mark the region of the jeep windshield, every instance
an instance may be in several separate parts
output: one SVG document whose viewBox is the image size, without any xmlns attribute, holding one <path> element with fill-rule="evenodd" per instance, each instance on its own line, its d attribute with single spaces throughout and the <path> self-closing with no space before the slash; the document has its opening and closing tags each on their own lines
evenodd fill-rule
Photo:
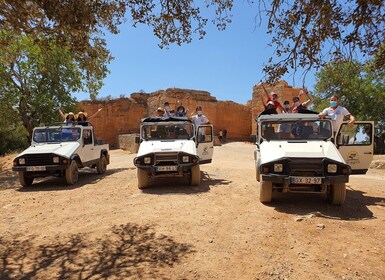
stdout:
<svg viewBox="0 0 385 280">
<path fill-rule="evenodd" d="M 174 123 L 167 122 L 163 123 L 149 124 L 142 125 L 141 136 L 144 140 L 172 140 L 185 139 L 189 139 L 193 138 L 194 134 L 194 126 L 190 123 Z"/>
<path fill-rule="evenodd" d="M 80 128 L 72 127 L 70 128 L 58 127 L 56 128 L 39 128 L 34 130 L 33 137 L 33 141 L 37 143 L 52 143 L 69 142 L 76 141 L 80 138 L 80 134 L 81 134 Z"/>
<path fill-rule="evenodd" d="M 328 139 L 332 136 L 332 132 L 331 123 L 329 120 L 275 120 L 273 121 L 265 121 L 261 123 L 261 128 L 262 138 L 269 140 L 291 140 L 295 139 L 306 140 L 324 140 Z"/>
</svg>

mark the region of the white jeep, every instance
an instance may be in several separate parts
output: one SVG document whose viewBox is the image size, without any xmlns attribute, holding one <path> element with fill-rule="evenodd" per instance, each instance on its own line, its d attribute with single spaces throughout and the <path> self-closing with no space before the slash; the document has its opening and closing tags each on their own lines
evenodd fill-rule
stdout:
<svg viewBox="0 0 385 280">
<path fill-rule="evenodd" d="M 190 185 L 199 185 L 201 180 L 200 168 L 200 164 L 211 163 L 213 154 L 213 129 L 212 125 L 201 125 L 196 128 L 192 122 L 186 118 L 178 117 L 151 117 L 142 119 L 140 127 L 140 136 L 138 140 L 140 144 L 138 152 L 133 162 L 137 168 L 138 188 L 142 189 L 150 186 L 155 179 L 165 178 L 186 177 Z"/>
<path fill-rule="evenodd" d="M 34 178 L 50 176 L 61 176 L 66 178 L 66 182 L 70 185 L 75 184 L 78 180 L 78 169 L 88 166 L 95 168 L 99 174 L 105 173 L 109 160 L 109 144 L 98 144 L 95 137 L 93 126 L 89 122 L 84 122 L 79 125 L 73 125 L 61 124 L 56 126 L 38 127 L 34 128 L 32 138 L 31 146 L 18 155 L 14 160 L 12 170 L 18 172 L 20 184 L 24 187 L 28 187 L 32 185 Z"/>
<path fill-rule="evenodd" d="M 258 127 L 256 149 L 254 154 L 256 169 L 256 178 L 260 183 L 260 201 L 266 203 L 271 201 L 273 192 L 287 192 L 324 193 L 332 204 L 340 205 L 344 203 L 346 195 L 346 184 L 349 180 L 349 174 L 365 174 L 368 169 L 373 157 L 373 139 L 374 135 L 373 122 L 357 122 L 353 125 L 342 124 L 334 140 L 331 120 L 327 119 L 321 119 L 315 114 L 278 114 L 274 115 L 262 115 L 257 119 Z"/>
</svg>

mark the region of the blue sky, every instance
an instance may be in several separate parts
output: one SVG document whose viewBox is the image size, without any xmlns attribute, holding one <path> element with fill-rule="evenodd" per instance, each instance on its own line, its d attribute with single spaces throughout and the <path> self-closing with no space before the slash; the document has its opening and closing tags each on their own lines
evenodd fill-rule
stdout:
<svg viewBox="0 0 385 280">
<path fill-rule="evenodd" d="M 141 25 L 136 28 L 131 27 L 129 22 L 120 27 L 121 32 L 117 35 L 107 35 L 108 47 L 115 58 L 108 67 L 111 72 L 105 80 L 98 97 L 112 96 L 116 98 L 123 95 L 128 97 L 131 93 L 142 90 L 149 93 L 158 90 L 176 87 L 181 88 L 208 91 L 219 100 L 229 100 L 239 103 L 244 104 L 251 99 L 253 85 L 258 84 L 263 78 L 262 67 L 273 54 L 273 48 L 268 46 L 270 38 L 266 33 L 266 28 L 260 27 L 256 19 L 258 11 L 256 6 L 251 6 L 245 1 L 234 1 L 233 15 L 232 22 L 225 31 L 218 31 L 212 24 L 208 23 L 206 36 L 201 41 L 195 35 L 192 43 L 180 46 L 172 45 L 167 49 L 158 47 L 159 41 L 148 27 Z M 294 77 L 292 72 L 283 78 L 290 84 L 298 87 L 302 86 L 301 72 Z M 314 84 L 314 77 L 311 73 L 306 76 L 306 85 L 310 90 Z M 76 94 L 78 100 L 88 99 L 87 94 Z"/>
</svg>

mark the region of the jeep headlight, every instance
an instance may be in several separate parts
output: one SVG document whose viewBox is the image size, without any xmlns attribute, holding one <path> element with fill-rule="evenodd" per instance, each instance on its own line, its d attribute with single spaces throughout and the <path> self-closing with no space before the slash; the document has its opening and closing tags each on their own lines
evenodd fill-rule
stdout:
<svg viewBox="0 0 385 280">
<path fill-rule="evenodd" d="M 25 158 L 19 158 L 18 161 L 19 165 L 25 165 L 26 161 L 25 162 Z"/>
<path fill-rule="evenodd" d="M 182 162 L 184 163 L 188 163 L 190 160 L 189 156 L 185 155 L 182 157 Z"/>
<path fill-rule="evenodd" d="M 337 164 L 328 164 L 327 167 L 327 172 L 330 173 L 337 173 Z"/>
<path fill-rule="evenodd" d="M 283 164 L 281 163 L 275 163 L 273 169 L 274 167 L 274 172 L 277 173 L 282 173 L 283 171 Z"/>
<path fill-rule="evenodd" d="M 54 156 L 52 159 L 53 163 L 58 164 L 59 164 L 60 160 L 59 156 Z"/>
<path fill-rule="evenodd" d="M 151 157 L 144 157 L 144 162 L 143 160 L 144 164 L 151 164 Z"/>
</svg>

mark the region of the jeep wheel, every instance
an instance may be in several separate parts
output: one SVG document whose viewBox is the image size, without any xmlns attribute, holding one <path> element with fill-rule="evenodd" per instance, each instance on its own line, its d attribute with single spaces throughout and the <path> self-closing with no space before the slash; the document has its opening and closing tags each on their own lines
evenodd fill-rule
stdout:
<svg viewBox="0 0 385 280">
<path fill-rule="evenodd" d="M 271 202 L 272 198 L 272 182 L 270 181 L 263 180 L 263 178 L 264 177 L 260 176 L 260 202 L 265 203 Z"/>
<path fill-rule="evenodd" d="M 137 174 L 138 184 L 138 188 L 141 189 L 147 188 L 150 184 L 150 177 L 149 179 L 147 170 L 143 170 L 139 168 L 137 168 Z"/>
<path fill-rule="evenodd" d="M 75 160 L 73 160 L 70 165 L 69 168 L 66 169 L 65 174 L 67 184 L 71 185 L 75 184 L 78 180 L 78 168 L 77 164 Z"/>
<path fill-rule="evenodd" d="M 331 203 L 335 205 L 341 205 L 344 203 L 346 196 L 346 187 L 345 183 L 336 183 L 330 186 L 329 187 L 328 194 L 328 198 Z"/>
<path fill-rule="evenodd" d="M 191 169 L 190 185 L 194 186 L 198 186 L 199 185 L 201 180 L 200 167 L 199 165 L 195 165 L 197 166 L 193 166 Z"/>
<path fill-rule="evenodd" d="M 106 155 L 102 155 L 98 162 L 96 166 L 97 170 L 97 173 L 100 174 L 104 174 L 106 172 L 107 166 L 107 160 L 105 156 Z"/>
<path fill-rule="evenodd" d="M 20 185 L 23 187 L 30 187 L 32 185 L 34 178 L 27 176 L 25 172 L 21 171 L 19 171 L 18 174 Z"/>
</svg>

